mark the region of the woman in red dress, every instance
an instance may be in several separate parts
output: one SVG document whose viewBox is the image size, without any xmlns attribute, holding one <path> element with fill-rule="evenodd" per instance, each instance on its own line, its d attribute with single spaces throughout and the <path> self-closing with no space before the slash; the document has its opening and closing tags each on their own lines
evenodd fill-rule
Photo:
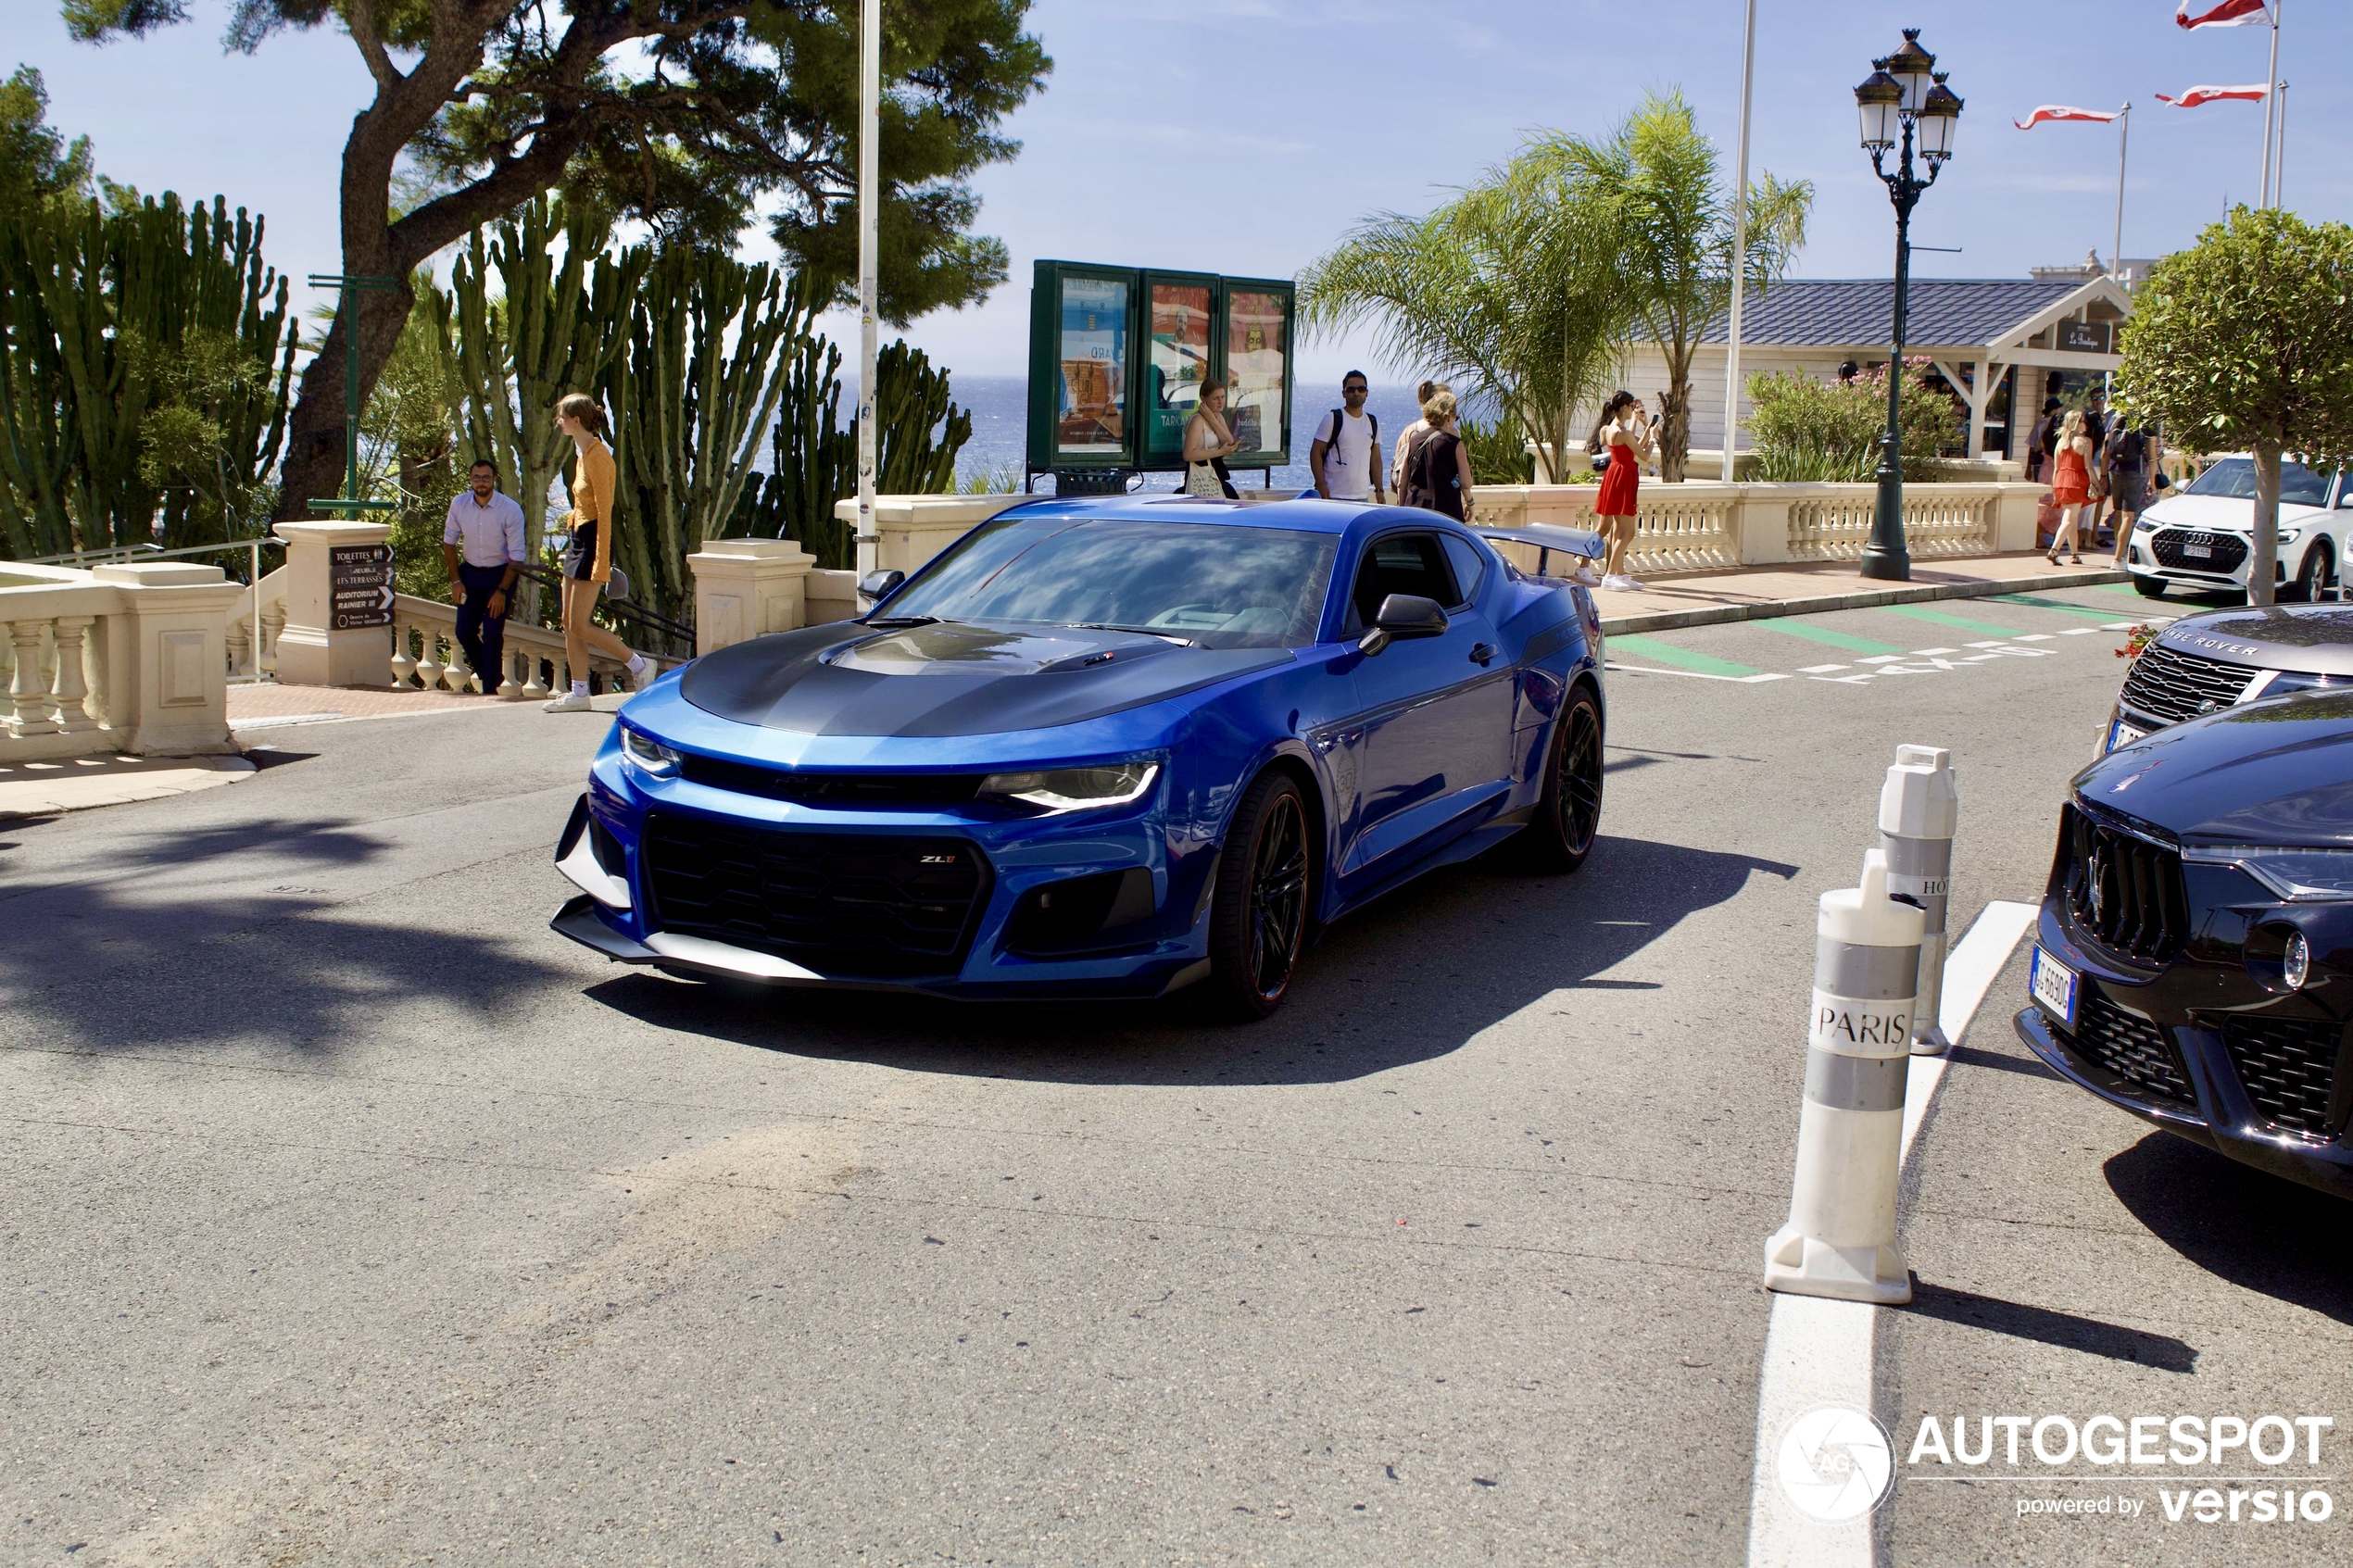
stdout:
<svg viewBox="0 0 2353 1568">
<path fill-rule="evenodd" d="M 2088 460 L 2094 446 L 2084 429 L 2084 417 L 2081 409 L 2067 412 L 2055 441 L 2052 499 L 2062 514 L 2047 557 L 2048 563 L 2057 566 L 2062 543 L 2070 554 L 2072 565 L 2082 565 L 2078 534 L 2080 514 L 2089 496 Z"/>
<path fill-rule="evenodd" d="M 1594 506 L 1597 527 L 1605 546 L 1602 587 L 1618 590 L 1638 590 L 1642 583 L 1625 571 L 1625 561 L 1635 537 L 1640 461 L 1652 442 L 1652 432 L 1643 405 L 1631 392 L 1620 390 L 1605 404 L 1588 450 L 1607 461 Z"/>
</svg>

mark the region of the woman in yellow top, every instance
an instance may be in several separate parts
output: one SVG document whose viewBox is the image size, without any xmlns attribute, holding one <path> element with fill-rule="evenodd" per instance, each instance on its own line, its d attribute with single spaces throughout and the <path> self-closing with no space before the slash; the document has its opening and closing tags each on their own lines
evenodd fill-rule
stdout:
<svg viewBox="0 0 2353 1568">
<path fill-rule="evenodd" d="M 642 688 L 650 673 L 650 662 L 614 634 L 593 624 L 594 610 L 611 574 L 616 464 L 603 438 L 607 419 L 599 404 L 585 395 L 573 393 L 558 403 L 558 425 L 575 444 L 577 459 L 569 483 L 572 496 L 570 567 L 563 575 L 561 605 L 567 659 L 573 677 L 568 692 L 545 705 L 551 713 L 589 709 L 587 674 L 590 649 L 627 666 L 632 690 Z"/>
</svg>

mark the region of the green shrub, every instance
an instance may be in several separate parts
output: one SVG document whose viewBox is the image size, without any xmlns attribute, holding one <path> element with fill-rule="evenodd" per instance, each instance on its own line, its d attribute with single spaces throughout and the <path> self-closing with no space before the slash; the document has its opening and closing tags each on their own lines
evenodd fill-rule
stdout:
<svg viewBox="0 0 2353 1568">
<path fill-rule="evenodd" d="M 1472 471 L 1476 484 L 1531 484 L 1534 481 L 1534 458 L 1521 432 L 1506 419 L 1486 426 L 1466 418 L 1458 421 L 1458 433 L 1469 450 Z"/>
<path fill-rule="evenodd" d="M 1820 383 L 1798 372 L 1758 373 L 1750 378 L 1747 390 L 1754 408 L 1747 423 L 1756 459 L 1755 479 L 1767 482 L 1869 482 L 1876 469 L 1886 414 L 1886 383 L 1881 368 L 1844 383 Z M 1907 361 L 1901 409 L 1904 476 L 1910 481 L 1932 481 L 1944 472 L 1936 454 L 1954 435 L 1955 419 L 1950 397 L 1925 385 L 1926 360 Z"/>
</svg>

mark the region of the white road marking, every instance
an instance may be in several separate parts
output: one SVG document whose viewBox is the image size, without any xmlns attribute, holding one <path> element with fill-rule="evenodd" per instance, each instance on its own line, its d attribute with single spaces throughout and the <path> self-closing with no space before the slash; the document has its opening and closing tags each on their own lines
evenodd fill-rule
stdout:
<svg viewBox="0 0 2353 1568">
<path fill-rule="evenodd" d="M 1604 665 L 1608 671 L 1633 673 L 1656 674 L 1716 680 L 1740 684 L 1762 684 L 1792 678 L 1785 672 L 1768 672 L 1740 676 L 1732 676 L 1682 670 L 1627 665 L 1608 660 Z"/>
<path fill-rule="evenodd" d="M 2100 630 L 2116 631 L 2132 631 L 2144 622 L 2125 621 L 2102 623 Z M 2151 618 L 2145 624 L 2157 625 L 2170 624 L 2171 618 Z"/>
<path fill-rule="evenodd" d="M 1867 665 L 1882 665 L 1902 660 L 1906 655 L 1872 656 L 1860 659 L 1856 662 Z"/>
<path fill-rule="evenodd" d="M 1799 672 L 1810 675 L 1818 675 L 1847 669 L 1848 665 L 1832 663 L 1807 667 L 1801 667 Z"/>
<path fill-rule="evenodd" d="M 2053 633 L 2031 633 L 2020 634 L 2012 640 L 2020 642 L 2030 642 L 2052 640 Z"/>
<path fill-rule="evenodd" d="M 1956 648 L 1945 646 L 1912 650 L 1913 657 L 1928 657 L 1956 653 Z"/>
<path fill-rule="evenodd" d="M 1835 1402 L 1872 1411 L 1876 1309 L 1867 1304 L 1775 1293 L 1771 1307 L 1762 1367 L 1752 1476 L 1752 1504 L 1747 1562 L 1755 1568 L 1872 1568 L 1872 1516 L 1839 1524 L 1820 1523 L 1797 1512 L 1778 1482 L 1779 1444 L 1792 1419 L 1816 1405 Z M 2038 911 L 2032 905 L 1992 901 L 1948 957 L 1938 1019 L 1948 1038 L 1958 1041 Z M 1901 1160 L 1906 1160 L 1941 1084 L 1947 1058 L 1913 1058 L 1909 1067 Z"/>
<path fill-rule="evenodd" d="M 2058 635 L 2087 635 L 2095 634 L 2102 629 L 2097 627 L 2076 627 L 2063 630 Z"/>
<path fill-rule="evenodd" d="M 1996 649 L 2006 646 L 2007 640 L 2002 640 L 1974 642 L 1966 646 L 1975 648 L 1985 649 Z"/>
</svg>

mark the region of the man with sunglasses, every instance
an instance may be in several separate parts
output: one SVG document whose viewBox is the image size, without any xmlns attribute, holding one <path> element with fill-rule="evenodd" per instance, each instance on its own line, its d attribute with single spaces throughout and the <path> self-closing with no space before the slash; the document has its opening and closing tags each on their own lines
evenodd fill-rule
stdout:
<svg viewBox="0 0 2353 1568">
<path fill-rule="evenodd" d="M 1362 371 L 1351 370 L 1342 380 L 1343 408 L 1328 411 L 1318 423 L 1309 456 L 1316 491 L 1323 498 L 1386 503 L 1378 420 L 1364 409 L 1368 395 L 1368 380 Z"/>
</svg>

